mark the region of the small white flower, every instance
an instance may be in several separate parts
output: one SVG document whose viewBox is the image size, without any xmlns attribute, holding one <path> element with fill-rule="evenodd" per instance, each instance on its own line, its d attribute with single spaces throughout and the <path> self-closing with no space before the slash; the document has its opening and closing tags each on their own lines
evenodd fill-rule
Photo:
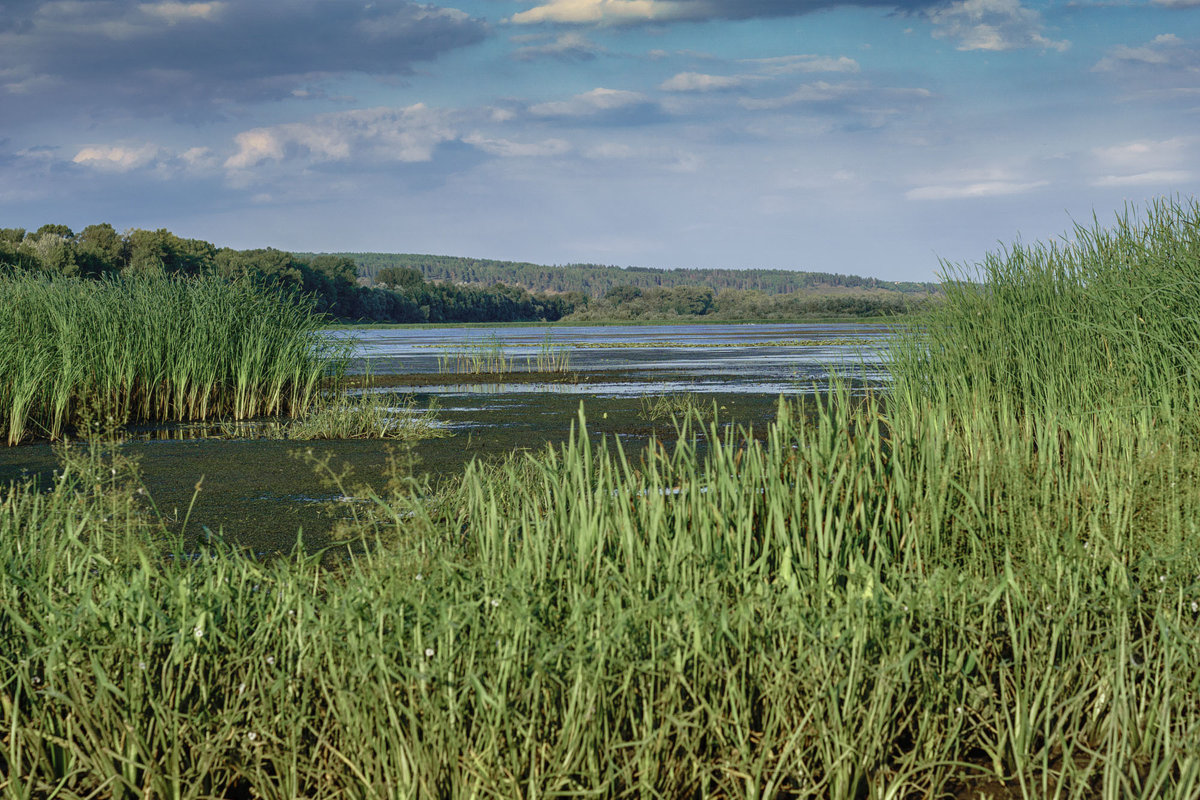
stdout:
<svg viewBox="0 0 1200 800">
<path fill-rule="evenodd" d="M 1083 544 L 1083 549 L 1086 550 L 1090 549 L 1090 542 L 1086 540 Z"/>
<path fill-rule="evenodd" d="M 138 668 L 144 672 L 147 668 L 147 664 L 143 661 L 139 661 L 138 664 Z"/>
<path fill-rule="evenodd" d="M 964 712 L 964 708 L 961 706 L 959 706 L 955 708 L 955 713 L 961 716 Z"/>
<path fill-rule="evenodd" d="M 494 608 L 499 607 L 500 603 L 500 599 L 494 598 L 490 601 L 491 606 Z"/>
<path fill-rule="evenodd" d="M 254 732 L 252 731 L 247 734 L 247 736 L 248 740 L 252 742 L 256 740 L 258 735 Z"/>
<path fill-rule="evenodd" d="M 435 652 L 433 648 L 426 648 L 424 653 L 427 658 L 431 658 L 434 656 Z"/>
<path fill-rule="evenodd" d="M 419 574 L 416 574 L 415 579 L 418 581 L 423 581 L 423 576 L 421 573 L 417 573 Z"/>
<path fill-rule="evenodd" d="M 197 639 L 203 638 L 204 633 L 202 626 L 196 626 L 193 630 L 193 636 Z"/>
<path fill-rule="evenodd" d="M 1159 578 L 1159 579 L 1161 583 L 1166 583 L 1167 581 L 1167 576 L 1162 574 Z"/>
<path fill-rule="evenodd" d="M 295 611 L 290 609 L 287 613 L 289 617 L 290 616 L 295 616 Z"/>
<path fill-rule="evenodd" d="M 1190 606 L 1192 613 L 1200 612 L 1200 602 L 1194 600 L 1191 602 Z"/>
<path fill-rule="evenodd" d="M 246 689 L 246 684 L 243 682 L 238 685 L 237 690 L 238 694 L 241 695 L 245 693 Z"/>
<path fill-rule="evenodd" d="M 268 656 L 267 655 L 266 660 L 267 665 L 272 666 L 275 664 L 275 657 L 273 656 Z"/>
</svg>

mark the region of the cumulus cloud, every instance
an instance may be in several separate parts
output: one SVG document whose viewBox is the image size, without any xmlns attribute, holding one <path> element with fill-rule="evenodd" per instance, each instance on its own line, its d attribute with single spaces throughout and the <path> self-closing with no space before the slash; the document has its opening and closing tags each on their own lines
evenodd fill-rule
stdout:
<svg viewBox="0 0 1200 800">
<path fill-rule="evenodd" d="M 1132 68 L 1171 69 L 1190 70 L 1200 66 L 1200 53 L 1188 42 L 1173 33 L 1159 35 L 1143 45 L 1135 46 L 1120 45 L 1111 49 L 1107 55 L 1094 65 L 1093 70 L 1099 72 L 1112 72 L 1128 70 Z"/>
<path fill-rule="evenodd" d="M 922 88 L 879 88 L 860 83 L 845 82 L 836 84 L 823 81 L 818 81 L 802 85 L 787 95 L 767 98 L 742 98 L 738 103 L 747 110 L 778 110 L 802 104 L 827 103 L 839 101 L 854 102 L 858 112 L 877 110 L 882 105 L 890 105 L 900 102 L 910 103 L 923 101 L 933 97 L 932 91 Z"/>
<path fill-rule="evenodd" d="M 935 27 L 934 37 L 958 39 L 957 49 L 965 50 L 1003 51 L 1027 47 L 1038 47 L 1063 51 L 1069 47 L 1069 42 L 1052 40 L 1043 35 L 1043 25 L 1039 12 L 1022 5 L 1018 0 L 959 0 L 948 5 L 931 9 L 926 14 Z"/>
<path fill-rule="evenodd" d="M 225 168 L 232 171 L 247 170 L 267 161 L 295 160 L 312 163 L 354 160 L 360 162 L 429 162 L 437 145 L 457 139 L 457 134 L 446 112 L 418 104 L 403 108 L 370 108 L 320 115 L 307 122 L 297 122 L 252 129 L 235 135 L 236 152 L 224 161 Z"/>
<path fill-rule="evenodd" d="M 549 157 L 563 155 L 571 150 L 570 144 L 562 139 L 552 138 L 537 142 L 517 142 L 502 138 L 490 138 L 480 133 L 476 132 L 462 138 L 462 141 L 475 147 L 489 154 L 504 157 Z"/>
<path fill-rule="evenodd" d="M 858 6 L 891 8 L 903 11 L 919 10 L 944 5 L 944 0 L 549 0 L 510 17 L 509 21 L 516 24 L 531 24 L 544 23 L 622 25 L 660 22 L 797 16 L 839 6 Z"/>
<path fill-rule="evenodd" d="M 226 6 L 226 2 L 160 2 L 139 5 L 140 10 L 147 15 L 161 19 L 172 25 L 182 22 L 201 21 L 214 21 Z"/>
<path fill-rule="evenodd" d="M 529 111 L 532 115 L 540 117 L 563 117 L 580 118 L 606 116 L 621 112 L 628 112 L 646 108 L 651 106 L 649 99 L 639 92 L 611 89 L 600 87 L 563 101 L 553 101 L 536 104 L 529 107 Z"/>
<path fill-rule="evenodd" d="M 514 15 L 509 20 L 514 23 L 523 24 L 546 22 L 571 23 L 622 23 L 677 19 L 686 19 L 695 8 L 696 4 L 674 0 L 551 0 L 551 2 Z"/>
<path fill-rule="evenodd" d="M 521 39 L 530 43 L 516 50 L 512 56 L 519 61 L 528 61 L 547 57 L 565 61 L 584 61 L 593 59 L 605 50 L 576 32 L 567 32 L 554 37 L 535 36 Z"/>
<path fill-rule="evenodd" d="M 858 73 L 860 69 L 858 62 L 846 56 L 832 57 L 807 54 L 800 54 L 787 56 L 746 60 L 742 62 L 755 66 L 761 74 L 774 76 L 798 73 L 834 72 Z"/>
<path fill-rule="evenodd" d="M 721 76 L 692 72 L 681 72 L 661 83 L 659 88 L 665 91 L 684 92 L 706 92 L 728 90 L 744 86 L 745 79 L 733 76 Z"/>
<path fill-rule="evenodd" d="M 106 171 L 117 172 L 125 172 L 152 164 L 159 158 L 160 148 L 151 144 L 144 144 L 135 147 L 112 145 L 99 145 L 83 147 L 72 159 L 74 163 Z"/>
<path fill-rule="evenodd" d="M 388 76 L 411 74 L 414 64 L 435 58 L 442 53 L 483 40 L 487 26 L 458 10 L 402 0 L 380 0 L 363 4 L 327 2 L 323 0 L 260 0 L 256 2 L 164 2 L 45 0 L 38 2 L 5 2 L 0 12 L 0 69 L 51 80 L 27 95 L 19 112 L 25 117 L 62 113 L 63 108 L 85 108 L 98 116 L 106 113 L 203 117 L 234 104 L 287 97 L 318 79 L 354 73 Z"/>
</svg>

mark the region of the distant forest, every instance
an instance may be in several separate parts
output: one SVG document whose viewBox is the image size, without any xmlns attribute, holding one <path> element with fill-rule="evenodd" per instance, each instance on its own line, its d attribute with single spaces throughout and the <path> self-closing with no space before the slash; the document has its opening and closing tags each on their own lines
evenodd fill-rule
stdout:
<svg viewBox="0 0 1200 800">
<path fill-rule="evenodd" d="M 366 253 L 292 253 L 269 248 L 246 250 L 219 247 L 203 240 L 181 238 L 164 229 L 118 231 L 103 222 L 76 232 L 64 225 L 48 224 L 32 232 L 19 228 L 0 228 L 0 270 L 35 272 L 99 280 L 127 275 L 185 276 L 211 274 L 277 288 L 310 298 L 316 311 L 339 321 L 415 323 L 470 322 L 693 320 L 698 318 L 739 320 L 890 316 L 919 309 L 936 295 L 937 284 L 897 283 L 845 275 L 777 270 L 683 269 L 666 270 L 578 264 L 561 267 L 443 256 Z"/>
<path fill-rule="evenodd" d="M 20 228 L 0 228 L 0 269 L 99 279 L 129 275 L 185 276 L 215 273 L 230 279 L 240 278 L 310 297 L 316 310 L 340 321 L 410 322 L 473 322 L 556 321 L 575 309 L 567 296 L 535 294 L 521 288 L 504 286 L 479 287 L 426 282 L 413 270 L 395 270 L 387 275 L 393 282 L 387 285 L 361 286 L 354 260 L 344 256 L 295 254 L 273 249 L 240 250 L 220 248 L 206 241 L 179 237 L 166 230 L 130 230 L 121 235 L 110 224 L 96 224 L 77 233 L 64 225 L 45 225 L 32 233 Z"/>
<path fill-rule="evenodd" d="M 410 254 L 366 253 L 337 253 L 332 255 L 349 258 L 356 263 L 362 276 L 373 279 L 385 268 L 404 268 L 418 270 L 426 280 L 488 286 L 499 283 L 538 292 L 579 292 L 591 298 L 602 297 L 616 286 L 630 286 L 643 289 L 701 286 L 713 289 L 756 290 L 772 295 L 819 289 L 883 290 L 908 294 L 930 294 L 940 290 L 937 283 L 893 282 L 851 275 L 771 269 L 705 269 L 697 268 L 665 269 L 587 264 L 548 266 L 529 263 L 460 257 Z"/>
</svg>

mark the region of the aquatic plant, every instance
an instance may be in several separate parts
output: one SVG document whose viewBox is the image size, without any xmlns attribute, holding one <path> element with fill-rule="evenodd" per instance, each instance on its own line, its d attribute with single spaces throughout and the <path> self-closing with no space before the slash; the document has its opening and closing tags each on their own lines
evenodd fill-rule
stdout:
<svg viewBox="0 0 1200 800">
<path fill-rule="evenodd" d="M 514 365 L 513 359 L 505 353 L 503 344 L 496 335 L 492 334 L 483 341 L 444 348 L 438 358 L 438 373 L 453 373 L 464 374 L 475 373 L 504 374 L 510 372 Z"/>
<path fill-rule="evenodd" d="M 298 554 L 264 561 L 222 545 L 171 557 L 126 465 L 94 450 L 68 450 L 62 479 L 47 491 L 24 482 L 0 496 L 0 773 L 10 796 L 314 797 L 626 795 L 681 797 L 892 798 L 997 795 L 1111 800 L 1200 797 L 1200 445 L 1191 408 L 1197 376 L 1166 337 L 1171 332 L 1195 342 L 1192 316 L 1175 325 L 1142 313 L 1155 345 L 1119 340 L 1126 356 L 1157 361 L 1068 383 L 1064 371 L 1105 350 L 1064 326 L 1081 294 L 1049 292 L 1036 274 L 1022 282 L 1011 264 L 1013 293 L 961 285 L 929 319 L 930 345 L 902 337 L 891 354 L 896 390 L 858 398 L 836 381 L 827 395 L 781 404 L 776 422 L 760 437 L 711 423 L 697 447 L 696 417 L 680 419 L 677 445 L 630 452 L 579 427 L 566 445 L 488 465 L 476 462 L 434 496 L 415 482 L 378 499 L 360 519 L 362 542 L 339 563 Z M 1088 278 L 1119 302 L 1174 286 L 1187 272 L 1162 257 L 1159 268 Z M 1015 352 L 1025 335 L 1067 336 L 1081 352 L 1050 359 Z M 1155 247 L 1192 259 L 1195 226 L 1179 207 L 1176 251 L 1162 238 Z M 1146 375 L 1174 376 L 1161 386 L 1142 386 Z"/>
<path fill-rule="evenodd" d="M 412 441 L 450 436 L 450 431 L 438 423 L 436 416 L 436 403 L 421 409 L 411 397 L 399 399 L 377 392 L 363 392 L 356 395 L 342 392 L 332 399 L 320 403 L 307 413 L 281 426 L 278 431 L 285 438 L 301 440 L 332 439 L 383 439 Z"/>
<path fill-rule="evenodd" d="M 536 355 L 528 359 L 528 368 L 539 372 L 554 373 L 565 373 L 570 371 L 570 354 L 571 346 L 555 343 L 549 331 L 540 343 Z"/>
<path fill-rule="evenodd" d="M 319 336 L 320 321 L 305 300 L 241 282 L 209 277 L 182 279 L 135 278 L 95 281 L 57 277 L 0 275 L 0 422 L 11 445 L 33 434 L 58 439 L 79 422 L 85 410 L 119 420 L 200 420 L 303 413 L 314 402 L 334 348 Z"/>
<path fill-rule="evenodd" d="M 668 420 L 675 418 L 682 420 L 698 415 L 703 416 L 706 411 L 711 411 L 711 403 L 706 403 L 697 393 L 679 392 L 654 395 L 647 395 L 639 397 L 639 403 L 642 416 L 649 421 Z"/>
</svg>

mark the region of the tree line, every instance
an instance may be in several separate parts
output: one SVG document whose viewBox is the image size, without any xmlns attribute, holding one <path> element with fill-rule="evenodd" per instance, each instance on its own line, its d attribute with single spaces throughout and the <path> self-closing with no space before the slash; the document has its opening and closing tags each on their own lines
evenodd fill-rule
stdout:
<svg viewBox="0 0 1200 800">
<path fill-rule="evenodd" d="M 520 262 L 432 255 L 376 253 L 337 253 L 354 260 L 363 276 L 373 278 L 383 269 L 405 268 L 419 271 L 426 280 L 483 285 L 498 283 L 522 287 L 534 292 L 577 293 L 598 299 L 617 286 L 632 286 L 644 290 L 682 286 L 707 286 L 718 292 L 724 289 L 758 291 L 771 295 L 826 289 L 884 290 L 917 295 L 935 293 L 939 288 L 937 283 L 895 282 L 853 275 L 771 269 L 705 269 L 699 268 L 665 269 L 587 264 L 551 266 Z"/>
<path fill-rule="evenodd" d="M 608 290 L 603 297 L 577 308 L 570 321 L 595 321 L 669 320 L 675 318 L 705 318 L 709 320 L 788 320 L 812 317 L 886 317 L 921 311 L 937 300 L 934 295 L 917 295 L 885 290 L 841 292 L 818 291 L 800 291 L 783 294 L 771 294 L 758 290 L 724 289 L 715 293 L 711 288 L 682 285 L 669 288 L 653 287 L 645 290 L 631 285 L 617 285 Z"/>
<path fill-rule="evenodd" d="M 472 322 L 555 321 L 575 310 L 575 302 L 587 302 L 583 295 L 533 293 L 521 287 L 504 285 L 476 286 L 426 281 L 420 272 L 398 268 L 379 271 L 374 279 L 361 279 L 355 259 L 340 254 L 297 254 L 269 248 L 246 250 L 218 247 L 206 241 L 180 237 L 164 229 L 118 232 L 108 223 L 90 225 L 77 233 L 65 225 L 47 224 L 30 233 L 21 228 L 0 228 L 0 269 L 99 279 L 129 275 L 189 276 L 213 273 L 229 279 L 241 278 L 311 297 L 315 310 L 341 321 L 416 322 Z"/>
</svg>

